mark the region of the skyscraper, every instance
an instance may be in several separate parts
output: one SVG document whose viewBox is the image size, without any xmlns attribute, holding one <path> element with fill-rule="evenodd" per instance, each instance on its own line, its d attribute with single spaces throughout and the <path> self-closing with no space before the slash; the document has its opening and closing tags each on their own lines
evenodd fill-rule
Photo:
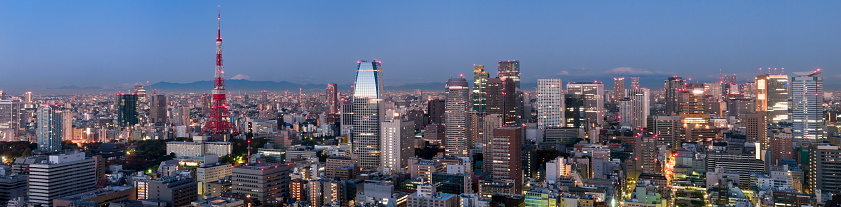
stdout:
<svg viewBox="0 0 841 207">
<path fill-rule="evenodd" d="M 93 158 L 86 158 L 84 152 L 76 152 L 76 153 L 56 155 L 50 155 L 48 161 L 28 165 L 29 173 L 28 185 L 29 203 L 35 206 L 53 206 L 53 201 L 56 199 L 84 192 L 90 191 L 95 189 L 96 182 L 95 161 Z"/>
<path fill-rule="evenodd" d="M 650 112 L 650 94 L 649 89 L 645 88 L 640 89 L 626 89 L 624 93 L 624 98 L 619 100 L 620 110 L 620 114 L 619 119 L 621 124 L 624 125 L 630 126 L 635 129 L 642 129 L 647 128 L 647 118 Z"/>
<path fill-rule="evenodd" d="M 149 122 L 158 125 L 164 125 L 167 121 L 167 108 L 168 108 L 166 96 L 162 95 L 153 95 L 152 100 L 150 104 L 150 109 Z"/>
<path fill-rule="evenodd" d="M 138 123 L 138 94 L 123 94 L 121 93 L 116 96 L 118 96 L 118 121 L 119 125 L 123 127 L 132 126 Z"/>
<path fill-rule="evenodd" d="M 585 104 L 583 96 L 579 94 L 564 94 L 564 119 L 565 127 L 571 127 L 580 128 L 584 126 L 584 122 L 586 119 L 584 118 Z"/>
<path fill-rule="evenodd" d="M 395 119 L 393 120 L 382 122 L 382 149 L 381 164 L 383 169 L 390 173 L 403 172 L 403 168 L 407 166 L 408 157 L 413 157 L 414 153 L 412 138 L 414 135 L 414 121 Z"/>
<path fill-rule="evenodd" d="M 326 101 L 327 99 L 328 112 L 331 114 L 338 114 L 339 112 L 339 102 L 337 92 L 337 84 L 333 83 L 327 85 L 326 92 Z"/>
<path fill-rule="evenodd" d="M 706 93 L 705 88 L 703 84 L 686 84 L 683 89 L 678 93 L 680 102 L 679 107 L 679 114 L 706 114 Z"/>
<path fill-rule="evenodd" d="M 537 98 L 538 128 L 543 129 L 551 127 L 564 127 L 564 101 L 563 97 L 564 95 L 562 87 L 562 79 L 538 79 Z"/>
<path fill-rule="evenodd" d="M 498 75 L 500 79 L 510 79 L 514 82 L 515 90 L 520 88 L 520 68 L 519 61 L 515 60 L 510 60 L 506 61 L 499 61 L 498 71 Z"/>
<path fill-rule="evenodd" d="M 437 99 L 432 99 L 427 102 L 427 109 L 430 123 L 442 124 L 444 121 L 445 104 L 445 100 Z"/>
<path fill-rule="evenodd" d="M 499 114 L 503 116 L 504 125 L 507 125 L 516 123 L 515 100 L 516 102 L 514 83 L 512 79 L 489 78 L 486 90 L 487 92 L 487 106 L 486 110 L 487 114 Z"/>
<path fill-rule="evenodd" d="M 841 159 L 841 148 L 838 146 L 826 143 L 814 143 L 810 145 L 809 154 L 809 163 L 807 166 L 808 178 L 807 183 L 810 191 L 814 194 L 817 190 L 821 190 L 821 193 L 832 193 L 834 194 L 841 193 L 841 175 L 839 172 L 838 174 L 839 164 L 838 160 Z"/>
<path fill-rule="evenodd" d="M 757 111 L 767 111 L 768 115 L 769 123 L 776 123 L 789 120 L 788 114 L 789 106 L 789 89 L 788 84 L 789 80 L 787 75 L 773 75 L 765 74 L 765 75 L 756 75 L 756 91 L 757 95 L 756 100 Z"/>
<path fill-rule="evenodd" d="M 488 72 L 484 70 L 484 65 L 474 65 L 474 83 L 472 92 L 473 110 L 479 112 L 484 112 L 486 109 L 486 87 L 489 76 Z"/>
<path fill-rule="evenodd" d="M 680 106 L 680 92 L 684 89 L 686 82 L 680 77 L 674 76 L 676 77 L 670 77 L 666 80 L 664 85 L 665 93 L 665 104 L 666 106 L 665 115 L 675 115 L 679 114 Z"/>
<path fill-rule="evenodd" d="M 631 89 L 638 89 L 640 88 L 639 81 L 639 77 L 631 77 Z"/>
<path fill-rule="evenodd" d="M 584 116 L 587 121 L 589 127 L 593 127 L 593 124 L 598 127 L 604 123 L 604 91 L 602 83 L 594 82 L 573 82 L 567 84 L 567 94 L 573 94 L 582 95 L 584 102 Z"/>
<path fill-rule="evenodd" d="M 380 142 L 381 124 L 381 96 L 382 88 L 381 81 L 382 77 L 381 70 L 381 62 L 375 60 L 371 62 L 363 61 L 359 61 L 358 65 L 353 97 L 353 140 L 352 147 L 354 153 L 360 155 L 360 164 L 362 168 L 378 170 L 379 166 L 381 147 Z"/>
<path fill-rule="evenodd" d="M 467 137 L 468 133 L 467 128 L 469 105 L 469 97 L 468 95 L 469 89 L 467 81 L 463 78 L 452 78 L 447 81 L 447 94 L 445 110 L 445 130 L 446 142 L 445 155 L 452 156 L 469 156 L 468 149 Z"/>
<path fill-rule="evenodd" d="M 493 176 L 495 182 L 502 183 L 513 184 L 515 189 L 514 192 L 521 192 L 523 183 L 522 158 L 522 128 L 515 126 L 508 126 L 499 128 L 493 130 L 493 136 L 490 143 L 490 151 L 492 155 L 491 159 L 492 167 L 491 175 Z"/>
<path fill-rule="evenodd" d="M 805 141 L 809 142 L 813 142 L 824 138 L 823 131 L 824 120 L 823 111 L 823 90 L 822 77 L 816 76 L 822 72 L 819 70 L 808 72 L 795 72 L 796 76 L 792 77 L 791 84 L 791 105 L 792 103 L 791 117 L 793 133 L 793 137 L 799 142 Z"/>
<path fill-rule="evenodd" d="M 61 112 L 57 106 L 47 105 L 43 105 L 38 108 L 37 115 L 38 126 L 37 128 L 38 146 L 38 150 L 47 153 L 57 152 L 61 151 L 62 135 L 62 121 Z"/>
<path fill-rule="evenodd" d="M 23 111 L 24 105 L 18 101 L 12 100 L 0 100 L 0 140 L 5 141 L 18 141 L 13 139 L 17 136 L 19 130 L 25 125 L 24 121 L 26 116 L 22 113 Z"/>
<path fill-rule="evenodd" d="M 616 101 L 620 99 L 624 98 L 625 92 L 625 78 L 623 77 L 619 77 L 621 78 L 613 78 L 614 82 L 613 89 L 613 101 Z"/>
</svg>

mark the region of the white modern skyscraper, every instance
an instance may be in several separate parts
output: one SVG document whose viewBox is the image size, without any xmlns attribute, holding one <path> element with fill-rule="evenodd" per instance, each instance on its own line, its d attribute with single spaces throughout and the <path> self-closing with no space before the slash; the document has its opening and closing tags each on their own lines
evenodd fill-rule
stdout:
<svg viewBox="0 0 841 207">
<path fill-rule="evenodd" d="M 402 169 L 407 166 L 408 158 L 413 156 L 414 150 L 412 140 L 414 129 L 414 121 L 396 119 L 388 121 L 381 122 L 382 129 L 381 136 L 382 153 L 381 160 L 381 168 L 389 173 L 399 172 L 403 172 Z"/>
<path fill-rule="evenodd" d="M 353 97 L 353 135 L 352 148 L 354 153 L 360 155 L 360 166 L 365 169 L 378 169 L 380 164 L 380 129 L 382 109 L 381 104 L 381 94 L 382 90 L 381 79 L 381 62 L 375 60 L 371 62 L 363 61 L 359 61 L 358 65 Z"/>
<path fill-rule="evenodd" d="M 56 106 L 48 105 L 43 105 L 37 109 L 37 119 L 38 123 L 36 132 L 38 144 L 38 150 L 45 152 L 58 152 L 61 150 L 62 134 L 62 119 L 61 112 Z"/>
<path fill-rule="evenodd" d="M 445 101 L 445 134 L 446 138 L 445 155 L 452 156 L 469 156 L 468 148 L 469 144 L 467 141 L 468 131 L 467 127 L 468 121 L 468 112 L 470 109 L 469 88 L 466 79 L 462 78 L 453 78 L 449 79 L 446 85 L 447 89 L 447 97 Z"/>
<path fill-rule="evenodd" d="M 824 120 L 823 113 L 823 96 L 822 77 L 816 76 L 822 72 L 818 70 L 807 72 L 795 72 L 795 76 L 791 78 L 791 107 L 792 133 L 795 140 L 812 142 L 824 138 L 823 131 Z"/>
<path fill-rule="evenodd" d="M 599 126 L 604 123 L 604 89 L 603 83 L 595 82 L 573 82 L 567 84 L 567 94 L 572 94 L 581 95 L 584 100 L 584 118 L 587 120 L 588 126 L 593 127 L 592 122 L 597 126 Z"/>
<path fill-rule="evenodd" d="M 564 127 L 564 101 L 563 97 L 564 95 L 562 87 L 562 79 L 538 79 L 537 98 L 538 128 L 543 129 L 550 127 Z"/>
<path fill-rule="evenodd" d="M 620 111 L 618 119 L 623 126 L 630 126 L 635 129 L 640 129 L 647 128 L 647 118 L 650 113 L 650 90 L 647 88 L 643 88 L 639 89 L 626 89 L 624 93 L 624 98 L 619 100 L 619 107 Z"/>
</svg>

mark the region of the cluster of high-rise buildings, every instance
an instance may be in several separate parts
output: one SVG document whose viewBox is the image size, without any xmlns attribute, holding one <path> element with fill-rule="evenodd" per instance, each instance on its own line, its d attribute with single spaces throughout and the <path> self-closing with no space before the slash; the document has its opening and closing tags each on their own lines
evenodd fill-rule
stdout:
<svg viewBox="0 0 841 207">
<path fill-rule="evenodd" d="M 521 79 L 520 60 L 499 61 L 495 77 L 481 65 L 473 65 L 473 77 L 450 77 L 439 90 L 391 91 L 384 87 L 382 61 L 357 61 L 354 85 L 344 89 L 332 82 L 322 91 L 227 92 L 223 73 L 220 30 L 217 37 L 216 73 L 211 94 L 165 93 L 139 85 L 126 93 L 103 95 L 52 96 L 28 93 L 11 97 L 0 91 L 0 140 L 8 143 L 19 142 L 33 149 L 2 158 L 0 169 L 0 206 L 204 206 L 225 207 L 248 206 L 392 206 L 397 207 L 578 206 L 841 206 L 841 136 L 837 122 L 841 105 L 836 93 L 824 91 L 821 70 L 789 74 L 765 72 L 740 83 L 735 76 L 720 75 L 718 81 L 704 83 L 678 77 L 663 77 L 663 89 L 642 87 L 640 77 L 631 77 L 627 88 L 624 77 L 614 77 L 612 88 L 599 81 L 583 82 L 549 78 L 532 80 Z M 132 155 L 157 140 L 166 140 L 159 156 L 164 161 L 138 169 L 123 169 L 143 161 Z"/>
</svg>

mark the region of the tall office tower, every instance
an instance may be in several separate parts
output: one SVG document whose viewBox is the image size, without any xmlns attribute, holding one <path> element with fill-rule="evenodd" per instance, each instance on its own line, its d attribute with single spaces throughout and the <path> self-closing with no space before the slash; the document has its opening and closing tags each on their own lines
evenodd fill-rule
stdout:
<svg viewBox="0 0 841 207">
<path fill-rule="evenodd" d="M 61 112 L 57 106 L 47 105 L 43 105 L 38 108 L 37 115 L 38 127 L 37 125 L 38 150 L 47 153 L 52 153 L 61 151 L 62 135 L 62 127 Z"/>
<path fill-rule="evenodd" d="M 89 191 L 94 190 L 96 184 L 95 171 L 95 162 L 93 158 L 86 158 L 84 152 L 77 152 L 77 153 L 54 155 L 49 156 L 49 159 L 38 163 L 29 164 L 28 195 L 29 203 L 35 206 L 53 206 L 53 200 L 67 196 Z"/>
<path fill-rule="evenodd" d="M 483 122 L 483 137 L 481 141 L 482 145 L 483 159 L 483 172 L 492 172 L 493 167 L 492 163 L 493 157 L 491 143 L 494 134 L 494 130 L 503 126 L 503 119 L 502 115 L 498 114 L 489 114 L 484 117 Z"/>
<path fill-rule="evenodd" d="M 630 126 L 635 129 L 643 129 L 647 128 L 647 121 L 650 111 L 650 91 L 646 87 L 641 89 L 626 89 L 624 93 L 625 98 L 619 100 L 620 114 L 619 119 L 621 124 L 624 125 Z"/>
<path fill-rule="evenodd" d="M 489 76 L 488 72 L 484 70 L 484 65 L 474 65 L 474 83 L 472 92 L 473 110 L 479 112 L 484 112 L 486 109 L 486 87 Z"/>
<path fill-rule="evenodd" d="M 500 79 L 510 79 L 513 81 L 515 89 L 520 89 L 520 68 L 519 61 L 515 60 L 510 60 L 506 61 L 499 61 L 498 70 L 498 75 Z"/>
<path fill-rule="evenodd" d="M 664 85 L 665 93 L 665 104 L 666 106 L 665 115 L 675 115 L 679 114 L 680 106 L 681 105 L 680 100 L 680 93 L 685 87 L 686 82 L 680 77 L 670 77 L 666 80 Z"/>
<path fill-rule="evenodd" d="M 259 100 L 261 104 L 267 104 L 268 102 L 268 95 L 266 90 L 262 90 L 261 93 L 260 100 Z"/>
<path fill-rule="evenodd" d="M 198 198 L 198 184 L 192 179 L 188 177 L 166 176 L 151 180 L 136 180 L 137 194 L 138 199 L 165 201 L 167 206 L 189 206 L 192 201 L 196 201 Z"/>
<path fill-rule="evenodd" d="M 604 123 L 604 110 L 605 112 L 603 97 L 604 99 L 604 91 L 602 83 L 594 82 L 572 82 L 567 84 L 567 94 L 573 94 L 582 95 L 584 102 L 584 116 L 588 124 L 587 129 L 600 126 Z"/>
<path fill-rule="evenodd" d="M 793 136 L 791 127 L 781 127 L 777 126 L 772 128 L 768 130 L 770 133 L 769 139 L 771 144 L 769 149 L 761 149 L 764 150 L 768 150 L 770 155 L 770 163 L 774 165 L 781 165 L 780 160 L 783 159 L 794 159 L 793 154 Z"/>
<path fill-rule="evenodd" d="M 445 105 L 445 100 L 439 99 L 432 99 L 434 100 L 429 100 L 427 103 L 427 109 L 430 123 L 443 124 L 444 119 Z"/>
<path fill-rule="evenodd" d="M 66 109 L 61 111 L 61 134 L 62 140 L 68 139 L 67 140 L 73 139 L 73 132 L 74 130 L 72 122 L 73 122 L 73 113 L 70 109 Z"/>
<path fill-rule="evenodd" d="M 331 114 L 338 114 L 339 112 L 339 102 L 337 90 L 337 84 L 333 83 L 327 85 L 326 92 L 328 112 Z"/>
<path fill-rule="evenodd" d="M 758 112 L 745 115 L 745 126 L 746 142 L 759 142 L 762 149 L 769 149 L 770 143 L 768 138 L 767 131 L 768 125 L 767 112 L 762 111 L 758 111 Z"/>
<path fill-rule="evenodd" d="M 539 129 L 542 129 L 556 127 L 561 127 L 565 126 L 564 121 L 564 95 L 562 87 L 562 79 L 538 79 L 537 96 L 537 104 L 538 122 L 537 124 Z"/>
<path fill-rule="evenodd" d="M 138 123 L 138 94 L 123 94 L 121 93 L 116 96 L 118 96 L 118 121 L 119 125 L 123 127 L 132 126 Z"/>
<path fill-rule="evenodd" d="M 584 112 L 586 108 L 584 104 L 585 103 L 584 96 L 577 94 L 564 94 L 564 119 L 565 127 L 571 127 L 580 128 L 586 125 L 584 122 L 586 120 L 584 117 Z"/>
<path fill-rule="evenodd" d="M 798 143 L 803 142 L 813 142 L 824 138 L 823 127 L 824 123 L 823 100 L 823 90 L 822 77 L 816 76 L 822 72 L 819 70 L 808 72 L 795 72 L 795 76 L 791 78 L 791 117 L 793 133 L 793 137 Z"/>
<path fill-rule="evenodd" d="M 713 100 L 720 100 L 724 99 L 724 95 L 723 84 L 720 82 L 713 82 L 711 83 L 704 83 L 704 90 L 706 95 L 708 96 Z"/>
<path fill-rule="evenodd" d="M 684 90 L 680 91 L 679 96 L 680 104 L 679 108 L 680 114 L 705 114 L 706 110 L 705 106 L 706 96 L 703 84 L 686 84 Z"/>
<path fill-rule="evenodd" d="M 823 193 L 831 193 L 836 194 L 841 193 L 841 173 L 837 173 L 841 163 L 837 162 L 841 159 L 841 148 L 835 145 L 824 143 L 812 143 L 809 149 L 809 162 L 807 165 L 808 178 L 807 183 L 811 193 L 816 193 L 818 189 Z"/>
<path fill-rule="evenodd" d="M 292 167 L 288 165 L 280 165 L 259 164 L 255 165 L 248 165 L 238 166 L 232 169 L 232 184 L 231 193 L 240 193 L 248 196 L 265 204 L 274 204 L 278 203 L 278 199 L 290 196 L 289 189 L 289 185 L 291 180 L 289 175 L 292 173 Z"/>
<path fill-rule="evenodd" d="M 228 108 L 226 97 L 227 92 L 225 86 L 224 71 L 222 55 L 221 21 L 221 14 L 219 14 L 218 19 L 219 27 L 218 25 L 216 44 L 216 61 L 214 81 L 214 89 L 212 90 L 212 94 L 209 118 L 205 124 L 202 133 L 218 134 L 226 134 L 237 133 L 237 129 L 231 122 L 231 117 Z"/>
<path fill-rule="evenodd" d="M 137 94 L 138 96 L 138 101 L 141 103 L 145 103 L 146 101 L 146 90 L 143 85 L 140 84 L 136 84 L 135 87 L 134 94 Z"/>
<path fill-rule="evenodd" d="M 768 115 L 769 123 L 776 123 L 789 120 L 788 114 L 789 112 L 789 88 L 788 86 L 789 80 L 787 75 L 756 75 L 756 91 L 757 111 L 767 111 Z"/>
<path fill-rule="evenodd" d="M 363 61 L 359 61 L 358 65 L 353 97 L 353 111 L 354 115 L 353 120 L 353 141 L 352 145 L 354 153 L 360 156 L 360 164 L 362 168 L 375 170 L 379 168 L 380 152 L 381 149 L 380 140 L 381 127 L 380 129 L 382 111 L 381 104 L 382 99 L 380 96 L 383 89 L 381 82 L 382 78 L 381 69 L 381 62 L 375 60 L 371 62 Z"/>
<path fill-rule="evenodd" d="M 381 142 L 382 146 L 381 167 L 384 170 L 389 173 L 398 173 L 403 172 L 403 168 L 407 166 L 408 157 L 413 157 L 414 153 L 414 149 L 412 140 L 414 135 L 414 121 L 394 119 L 393 120 L 381 122 L 382 130 L 381 134 L 382 138 Z"/>
<path fill-rule="evenodd" d="M 613 101 L 616 101 L 625 97 L 623 97 L 625 94 L 625 78 L 623 77 L 619 77 L 621 78 L 613 78 L 614 82 L 613 89 Z"/>
<path fill-rule="evenodd" d="M 468 125 L 467 123 L 468 129 L 468 148 L 477 148 L 482 149 L 477 146 L 477 143 L 482 143 L 483 138 L 484 134 L 484 119 L 485 113 L 483 112 L 471 111 L 468 115 Z"/>
<path fill-rule="evenodd" d="M 24 95 L 24 99 L 25 103 L 32 103 L 32 92 L 26 92 Z"/>
<path fill-rule="evenodd" d="M 639 81 L 639 77 L 631 77 L 631 89 L 638 89 L 640 88 Z"/>
<path fill-rule="evenodd" d="M 680 148 L 680 130 L 682 126 L 680 116 L 650 116 L 647 118 L 648 122 L 646 132 L 649 133 L 654 134 L 657 140 L 657 145 L 666 145 L 670 146 L 670 148 L 675 150 Z"/>
<path fill-rule="evenodd" d="M 162 95 L 153 95 L 152 100 L 150 104 L 150 113 L 149 118 L 149 122 L 160 126 L 167 123 L 167 113 L 168 107 L 167 100 L 166 96 Z"/>
<path fill-rule="evenodd" d="M 515 108 L 516 102 L 514 82 L 510 79 L 490 78 L 487 85 L 486 90 L 487 105 L 486 110 L 487 114 L 501 114 L 505 125 L 513 124 L 517 122 Z"/>
<path fill-rule="evenodd" d="M 341 108 L 342 112 L 341 119 L 341 134 L 343 135 L 347 135 L 351 130 L 354 123 L 353 120 L 354 115 L 353 112 L 353 104 L 352 99 L 342 99 L 341 102 Z"/>
<path fill-rule="evenodd" d="M 201 113 L 205 115 L 209 115 L 210 113 L 211 100 L 211 96 L 208 94 L 202 94 L 201 99 L 200 97 L 201 103 Z"/>
<path fill-rule="evenodd" d="M 17 136 L 19 130 L 25 125 L 25 116 L 23 112 L 24 105 L 18 101 L 12 100 L 0 100 L 0 141 L 18 141 L 13 139 Z"/>
<path fill-rule="evenodd" d="M 635 139 L 634 145 L 633 156 L 634 165 L 636 173 L 635 175 L 637 176 L 641 173 L 658 173 L 656 168 L 657 164 L 657 145 L 656 138 L 650 135 L 638 135 Z"/>
<path fill-rule="evenodd" d="M 445 105 L 445 132 L 446 140 L 445 155 L 460 157 L 469 156 L 467 137 L 469 132 L 467 128 L 468 120 L 468 111 L 470 110 L 469 87 L 465 78 L 450 78 L 446 84 L 447 90 L 447 96 Z"/>
<path fill-rule="evenodd" d="M 516 192 L 522 192 L 523 178 L 522 165 L 521 161 L 522 157 L 522 128 L 515 126 L 507 126 L 505 127 L 497 128 L 493 130 L 493 136 L 490 142 L 490 151 L 492 155 L 490 162 L 492 163 L 492 169 L 491 174 L 495 182 L 513 184 Z"/>
</svg>

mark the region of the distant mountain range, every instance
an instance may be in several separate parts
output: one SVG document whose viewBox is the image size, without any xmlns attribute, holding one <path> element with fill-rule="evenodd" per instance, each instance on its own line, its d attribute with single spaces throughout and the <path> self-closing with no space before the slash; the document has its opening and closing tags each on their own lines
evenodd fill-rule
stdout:
<svg viewBox="0 0 841 207">
<path fill-rule="evenodd" d="M 324 90 L 327 84 L 301 84 L 284 81 L 277 82 L 273 81 L 228 80 L 226 81 L 226 89 L 231 92 L 241 91 L 242 92 L 253 92 L 265 90 L 268 91 L 295 91 L 300 89 L 305 91 L 318 90 Z M 213 86 L 213 81 L 196 81 L 198 82 L 184 83 L 161 82 L 150 85 L 150 88 L 166 92 L 209 92 Z M 444 90 L 444 82 L 430 82 L 428 83 L 412 83 L 395 86 L 384 86 L 385 91 L 409 91 L 417 89 L 426 90 Z M 347 83 L 338 85 L 340 91 L 350 91 L 351 84 Z"/>
</svg>

